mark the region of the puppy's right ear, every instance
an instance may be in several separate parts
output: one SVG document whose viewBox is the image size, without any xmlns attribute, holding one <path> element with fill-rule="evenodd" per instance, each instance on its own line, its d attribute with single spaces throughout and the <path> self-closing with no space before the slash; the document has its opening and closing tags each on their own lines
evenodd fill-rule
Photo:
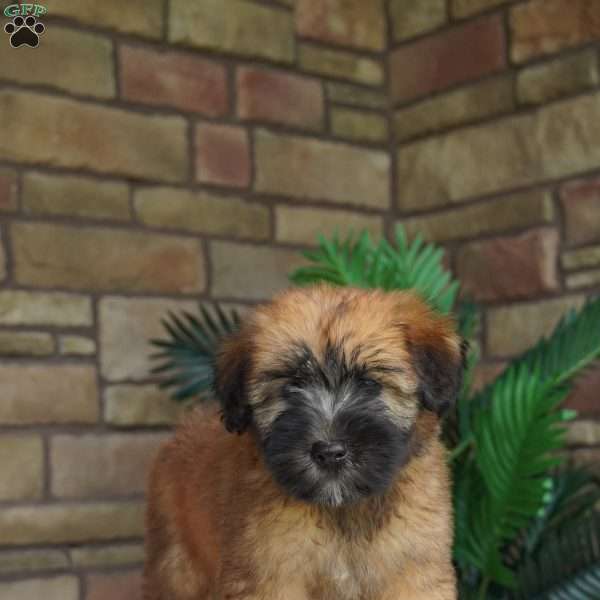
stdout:
<svg viewBox="0 0 600 600">
<path fill-rule="evenodd" d="M 250 424 L 252 416 L 248 400 L 248 379 L 250 367 L 250 356 L 251 350 L 248 338 L 242 331 L 223 339 L 217 352 L 215 362 L 215 376 L 214 389 L 221 406 L 222 419 L 228 432 L 242 434 Z"/>
</svg>

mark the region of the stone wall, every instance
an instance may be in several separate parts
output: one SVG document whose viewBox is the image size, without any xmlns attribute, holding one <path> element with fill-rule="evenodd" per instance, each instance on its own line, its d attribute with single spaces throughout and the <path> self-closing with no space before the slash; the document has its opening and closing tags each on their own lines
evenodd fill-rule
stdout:
<svg viewBox="0 0 600 600">
<path fill-rule="evenodd" d="M 134 600 L 139 597 L 144 471 L 150 456 L 177 416 L 177 407 L 154 388 L 148 374 L 148 338 L 161 334 L 159 319 L 169 309 L 194 309 L 198 298 L 246 307 L 286 285 L 286 274 L 301 262 L 297 251 L 314 243 L 316 232 L 366 228 L 376 235 L 390 235 L 397 221 L 445 245 L 449 262 L 485 310 L 480 342 L 486 357 L 478 376 L 482 382 L 554 324 L 562 312 L 600 289 L 600 108 L 599 75 L 600 3 L 594 0 L 216 0 L 47 1 L 46 30 L 37 49 L 11 48 L 6 35 L 0 47 L 0 596 L 14 600 Z M 597 459 L 600 372 L 595 371 L 570 401 L 583 412 L 571 435 L 577 460 Z"/>
</svg>

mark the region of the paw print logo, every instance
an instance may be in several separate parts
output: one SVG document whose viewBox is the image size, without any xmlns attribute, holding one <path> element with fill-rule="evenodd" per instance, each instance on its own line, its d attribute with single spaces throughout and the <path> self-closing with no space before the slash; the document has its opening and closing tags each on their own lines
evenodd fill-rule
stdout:
<svg viewBox="0 0 600 600">
<path fill-rule="evenodd" d="M 12 47 L 16 48 L 23 45 L 27 45 L 33 48 L 37 47 L 39 43 L 39 36 L 43 34 L 46 27 L 33 16 L 29 16 L 24 19 L 22 16 L 16 16 L 13 20 L 5 25 L 4 29 L 6 33 L 10 35 L 10 43 Z"/>
</svg>

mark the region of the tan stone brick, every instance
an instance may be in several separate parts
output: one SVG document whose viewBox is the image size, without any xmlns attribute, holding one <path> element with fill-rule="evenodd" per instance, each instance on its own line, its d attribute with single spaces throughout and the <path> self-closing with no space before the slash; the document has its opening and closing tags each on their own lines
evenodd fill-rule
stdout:
<svg viewBox="0 0 600 600">
<path fill-rule="evenodd" d="M 135 501 L 121 502 L 115 503 L 77 503 L 28 506 L 5 508 L 0 512 L 0 538 L 6 546 L 34 544 L 53 544 L 116 540 L 133 538 L 141 535 L 143 531 L 143 519 L 144 507 L 142 502 Z"/>
<path fill-rule="evenodd" d="M 569 445 L 595 445 L 600 444 L 600 423 L 589 420 L 585 421 L 581 420 L 577 420 L 569 423 L 567 426 L 567 434 L 566 438 Z"/>
<path fill-rule="evenodd" d="M 86 546 L 72 549 L 69 553 L 74 566 L 87 567 L 107 567 L 142 564 L 144 557 L 144 548 L 142 544 L 119 544 L 99 547 L 93 546 Z"/>
<path fill-rule="evenodd" d="M 47 356 L 53 354 L 55 349 L 55 345 L 53 337 L 49 333 L 35 332 L 0 331 L 0 356 Z"/>
<path fill-rule="evenodd" d="M 30 573 L 38 571 L 62 570 L 69 567 L 69 562 L 67 554 L 64 551 L 48 549 L 39 550 L 16 550 L 0 552 L 0 574 L 7 575 L 11 575 L 19 573 Z"/>
<path fill-rule="evenodd" d="M 12 237 L 16 279 L 19 283 L 47 287 L 59 286 L 71 289 L 85 289 L 131 291 L 183 292 L 188 293 L 201 291 L 206 283 L 199 241 L 163 235 L 104 228 L 91 228 L 46 224 L 21 223 L 12 225 Z"/>
<path fill-rule="evenodd" d="M 100 435 L 95 434 L 77 435 L 56 435 L 52 437 L 50 447 L 50 458 L 52 469 L 51 489 L 54 496 L 61 498 L 98 498 L 141 493 L 145 490 L 148 466 L 159 446 L 166 438 L 165 434 L 146 433 L 124 434 L 110 434 Z"/>
<path fill-rule="evenodd" d="M 503 69 L 506 63 L 505 36 L 501 15 L 491 15 L 450 28 L 399 47 L 392 51 L 389 58 L 389 75 L 392 101 L 399 103 L 407 101 L 446 89 L 452 85 L 476 79 Z"/>
<path fill-rule="evenodd" d="M 151 366 L 149 358 L 152 349 L 149 343 L 150 339 L 165 337 L 166 333 L 161 323 L 161 319 L 166 317 L 168 312 L 185 310 L 191 312 L 197 312 L 197 303 L 190 301 L 173 301 L 162 299 L 141 299 L 108 297 L 102 299 L 99 304 L 100 336 L 99 343 L 102 375 L 111 381 L 118 381 L 127 379 L 140 380 L 148 378 Z"/>
<path fill-rule="evenodd" d="M 0 500 L 7 501 L 40 499 L 43 491 L 44 465 L 44 451 L 41 437 L 37 435 L 10 435 L 2 434 L 0 438 L 0 463 L 3 467 L 0 471 Z"/>
<path fill-rule="evenodd" d="M 564 252 L 562 256 L 562 263 L 564 268 L 568 270 L 599 266 L 600 264 L 600 246 L 592 246 L 585 248 Z"/>
<path fill-rule="evenodd" d="M 367 85 L 376 86 L 382 85 L 384 81 L 384 74 L 383 65 L 379 61 L 349 52 L 321 47 L 302 42 L 299 46 L 299 63 L 302 70 L 324 76 L 337 78 Z"/>
<path fill-rule="evenodd" d="M 326 86 L 328 98 L 330 102 L 360 107 L 376 109 L 386 108 L 387 104 L 387 96 L 383 93 L 378 91 L 349 84 L 333 82 L 327 82 Z"/>
<path fill-rule="evenodd" d="M 267 299 L 273 294 L 289 285 L 288 275 L 296 268 L 305 263 L 298 252 L 279 248 L 254 246 L 224 242 L 211 242 L 210 249 L 213 272 L 212 297 L 238 298 L 245 300 L 258 300 Z"/>
<path fill-rule="evenodd" d="M 559 241 L 557 230 L 548 228 L 532 230 L 518 236 L 500 237 L 466 244 L 459 249 L 456 256 L 456 273 L 460 281 L 463 292 L 477 301 L 483 301 L 532 297 L 558 288 L 557 258 Z"/>
<path fill-rule="evenodd" d="M 236 74 L 237 96 L 237 113 L 242 119 L 257 121 L 279 123 L 302 129 L 319 130 L 324 126 L 324 96 L 322 83 L 315 79 L 276 70 L 253 67 L 239 67 Z"/>
<path fill-rule="evenodd" d="M 295 15 L 297 33 L 304 37 L 324 42 L 378 51 L 385 49 L 386 39 L 385 9 L 383 0 L 372 0 L 368 2 L 361 0 L 296 0 Z"/>
<path fill-rule="evenodd" d="M 514 109 L 513 84 L 511 77 L 499 77 L 479 83 L 427 99 L 415 105 L 396 111 L 394 115 L 393 127 L 396 138 L 401 141 L 423 134 L 437 131 L 453 126 L 471 122 L 488 117 L 505 113 Z"/>
<path fill-rule="evenodd" d="M 552 199 L 549 194 L 542 192 L 527 192 L 464 207 L 452 209 L 430 215 L 407 218 L 399 221 L 411 236 L 421 232 L 428 240 L 440 242 L 457 239 L 472 238 L 484 233 L 498 233 L 518 227 L 525 227 L 552 222 L 554 214 Z"/>
<path fill-rule="evenodd" d="M 170 20 L 169 41 L 224 52 L 264 58 L 282 62 L 292 62 L 294 55 L 294 43 L 293 20 L 290 12 L 256 4 L 245 0 L 228 0 L 226 4 L 221 0 L 204 0 L 200 2 L 189 2 L 185 0 L 172 0 L 170 7 Z"/>
<path fill-rule="evenodd" d="M 219 63 L 187 53 L 174 51 L 161 52 L 147 47 L 125 45 L 119 48 L 121 95 L 128 100 L 153 105 L 166 106 L 207 115 L 213 117 L 223 116 L 228 111 L 228 93 L 225 67 Z"/>
<path fill-rule="evenodd" d="M 155 385 L 141 385 L 126 384 L 107 387 L 105 394 L 105 411 L 104 418 L 106 422 L 113 426 L 145 426 L 170 425 L 176 423 L 184 411 L 182 405 L 171 399 L 166 391 L 160 389 Z"/>
<path fill-rule="evenodd" d="M 112 99 L 116 92 L 112 53 L 112 42 L 103 36 L 53 24 L 45 29 L 42 41 L 43 52 L 15 52 L 10 44 L 0 44 L 0 78 L 20 83 L 45 85 L 74 93 Z"/>
<path fill-rule="evenodd" d="M 52 96 L 22 91 L 2 90 L 0 94 L 0 128 L 3 132 L 0 142 L 0 160 L 13 160 L 26 163 L 40 163 L 65 167 L 84 168 L 104 173 L 114 173 L 155 180 L 178 181 L 183 179 L 188 172 L 187 156 L 186 123 L 181 117 L 144 115 Z"/>
<path fill-rule="evenodd" d="M 60 353 L 64 355 L 81 356 L 88 356 L 96 354 L 96 345 L 95 340 L 84 336 L 74 335 L 64 335 L 59 337 L 59 347 Z"/>
<path fill-rule="evenodd" d="M 242 320 L 248 316 L 252 312 L 254 305 L 243 304 L 240 302 L 219 302 L 222 309 L 229 313 L 230 311 L 235 310 L 238 314 L 238 315 Z"/>
<path fill-rule="evenodd" d="M 569 289 L 576 289 L 600 286 L 600 269 L 596 269 L 566 276 L 566 284 Z"/>
<path fill-rule="evenodd" d="M 39 325 L 62 326 L 90 326 L 93 322 L 91 299 L 82 295 L 68 293 L 52 292 L 47 293 L 11 290 L 0 291 L 0 325 Z"/>
<path fill-rule="evenodd" d="M 367 231 L 376 238 L 381 236 L 383 232 L 383 217 L 340 210 L 326 210 L 309 208 L 278 206 L 275 213 L 276 223 L 276 241 L 315 245 L 317 241 L 318 234 L 329 236 L 337 230 L 340 235 L 345 235 L 351 231 L 356 234 L 363 230 Z"/>
<path fill-rule="evenodd" d="M 18 187 L 17 180 L 17 174 L 15 170 L 7 168 L 0 168 L 0 213 L 7 212 L 13 212 L 17 210 L 17 191 Z"/>
<path fill-rule="evenodd" d="M 72 0 L 53 0 L 49 9 L 50 13 L 54 16 L 64 16 L 95 27 L 103 27 L 123 32 L 158 38 L 162 36 L 162 24 L 163 4 L 162 0 L 128 0 L 125 4 L 120 0 L 105 0 L 101 2 L 94 0 L 78 0 L 75 9 Z"/>
<path fill-rule="evenodd" d="M 130 571 L 108 574 L 94 574 L 86 576 L 86 593 L 85 600 L 128 600 L 142 600 L 142 575 L 141 570 Z"/>
<path fill-rule="evenodd" d="M 586 179 L 570 182 L 561 188 L 560 193 L 564 216 L 566 240 L 570 243 L 581 244 L 588 244 L 595 241 L 600 241 L 600 178 Z"/>
<path fill-rule="evenodd" d="M 487 349 L 490 354 L 496 356 L 511 356 L 522 352 L 534 344 L 543 336 L 549 336 L 558 322 L 567 311 L 572 308 L 581 308 L 585 299 L 581 296 L 566 296 L 561 298 L 528 303 L 516 303 L 506 307 L 488 309 L 487 320 L 488 329 L 487 336 Z"/>
<path fill-rule="evenodd" d="M 490 124 L 464 129 L 404 146 L 398 156 L 399 206 L 404 209 L 430 208 L 471 197 L 596 168 L 600 160 L 600 103 L 597 96 L 585 96 L 552 104 L 534 113 L 508 118 Z"/>
<path fill-rule="evenodd" d="M 98 417 L 98 402 L 96 386 L 96 373 L 94 367 L 83 365 L 6 365 L 0 365 L 0 396 L 3 400 L 0 404 L 0 423 L 6 425 L 58 423 L 94 423 Z"/>
<path fill-rule="evenodd" d="M 377 143 L 386 141 L 388 136 L 388 123 L 386 118 L 380 114 L 347 108 L 332 108 L 330 113 L 331 123 L 331 130 L 334 136 L 354 141 L 361 141 Z"/>
<path fill-rule="evenodd" d="M 513 60 L 520 62 L 542 55 L 554 53 L 562 49 L 576 46 L 600 37 L 600 4 L 595 0 L 532 0 L 526 3 L 520 3 L 511 9 L 510 20 L 512 45 L 511 52 Z"/>
<path fill-rule="evenodd" d="M 78 600 L 79 596 L 79 586 L 77 578 L 73 576 L 60 576 L 60 577 L 37 579 L 0 583 L 0 597 L 12 600 L 35 600 L 43 598 L 45 600 Z"/>
<path fill-rule="evenodd" d="M 23 180 L 22 202 L 25 211 L 32 214 L 59 215 L 104 219 L 125 220 L 130 219 L 129 202 L 129 191 L 127 183 L 112 181 L 104 181 L 85 177 L 52 175 L 34 172 L 26 174 Z"/>
<path fill-rule="evenodd" d="M 446 10 L 446 0 L 391 0 L 389 4 L 390 17 L 393 37 L 395 41 L 399 42 L 433 30 L 445 23 L 447 19 Z"/>
<path fill-rule="evenodd" d="M 268 208 L 263 205 L 249 202 L 238 197 L 217 195 L 206 191 L 195 192 L 173 188 L 152 188 L 137 189 L 135 196 L 135 209 L 139 218 L 144 224 L 149 225 L 192 231 L 205 234 L 222 235 L 259 240 L 268 238 L 270 233 L 270 216 Z"/>
<path fill-rule="evenodd" d="M 467 17 L 486 10 L 497 7 L 512 1 L 513 0 L 451 0 L 451 8 L 452 16 L 458 18 Z"/>
<path fill-rule="evenodd" d="M 206 123 L 196 125 L 195 134 L 195 145 L 196 157 L 195 168 L 197 181 L 238 188 L 250 185 L 251 171 L 251 159 L 248 132 L 243 128 L 238 126 Z"/>
<path fill-rule="evenodd" d="M 581 52 L 527 68 L 520 71 L 517 78 L 517 94 L 519 102 L 523 104 L 538 104 L 583 91 L 596 87 L 599 81 L 598 64 L 598 59 L 596 51 L 592 49 L 588 49 Z"/>
<path fill-rule="evenodd" d="M 336 203 L 346 203 L 377 208 L 387 208 L 389 201 L 389 185 L 390 167 L 388 154 L 380 151 L 358 148 L 343 144 L 339 144 L 283 135 L 277 135 L 261 130 L 255 135 L 256 191 L 287 195 L 297 198 L 311 198 Z"/>
</svg>

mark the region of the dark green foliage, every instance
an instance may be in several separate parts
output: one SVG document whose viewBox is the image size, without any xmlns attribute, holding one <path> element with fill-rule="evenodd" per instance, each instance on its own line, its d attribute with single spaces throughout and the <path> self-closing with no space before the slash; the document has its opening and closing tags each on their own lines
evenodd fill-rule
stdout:
<svg viewBox="0 0 600 600">
<path fill-rule="evenodd" d="M 586 517 L 567 527 L 562 527 L 552 531 L 548 536 L 540 550 L 535 556 L 526 558 L 516 574 L 518 589 L 511 598 L 517 600 L 592 600 L 600 598 L 600 513 L 588 513 Z"/>
<path fill-rule="evenodd" d="M 213 364 L 215 352 L 222 337 L 231 333 L 238 328 L 240 321 L 237 312 L 233 310 L 228 314 L 217 305 L 213 313 L 204 306 L 200 306 L 200 318 L 184 311 L 180 316 L 171 313 L 161 322 L 169 335 L 168 339 L 155 339 L 150 342 L 160 350 L 151 356 L 159 364 L 151 370 L 154 375 L 168 375 L 161 378 L 159 384 L 160 388 L 173 388 L 173 398 L 178 401 L 184 401 L 201 396 L 212 389 L 214 368 Z"/>
<path fill-rule="evenodd" d="M 383 238 L 377 245 L 372 241 L 368 233 L 364 232 L 355 239 L 352 234 L 342 241 L 336 234 L 329 240 L 323 236 L 319 236 L 319 247 L 315 250 L 307 251 L 302 254 L 315 264 L 297 269 L 290 278 L 295 284 L 304 285 L 325 281 L 335 285 L 368 288 L 380 288 L 385 290 L 404 289 L 415 289 L 422 297 L 443 314 L 448 314 L 454 305 L 459 285 L 442 266 L 443 249 L 424 243 L 420 235 L 410 244 L 403 229 L 398 227 L 395 236 L 395 247 Z"/>
<path fill-rule="evenodd" d="M 472 372 L 479 358 L 475 345 L 469 352 L 463 386 L 455 412 L 446 419 L 444 435 L 449 445 L 454 484 L 455 534 L 454 555 L 458 573 L 461 600 L 495 599 L 502 600 L 600 600 L 600 515 L 594 511 L 600 497 L 600 486 L 587 471 L 563 466 L 565 423 L 576 415 L 560 407 L 576 376 L 600 356 L 600 299 L 588 301 L 580 311 L 570 311 L 548 337 L 517 358 L 493 382 L 476 394 L 471 393 Z M 466 340 L 474 337 L 478 324 L 478 308 L 471 302 L 457 303 L 458 284 L 442 266 L 443 250 L 418 238 L 409 243 L 402 228 L 397 229 L 393 245 L 385 240 L 375 244 L 366 233 L 341 239 L 320 237 L 317 249 L 303 253 L 312 264 L 294 271 L 290 279 L 300 286 L 324 281 L 336 285 L 389 290 L 413 289 L 433 307 L 445 315 L 455 310 L 460 333 Z M 162 350 L 157 356 L 161 362 L 154 372 L 166 376 L 161 385 L 173 388 L 175 399 L 188 399 L 208 390 L 212 382 L 213 357 L 218 340 L 240 324 L 235 314 L 228 316 L 218 308 L 215 318 L 203 307 L 201 317 L 171 315 L 164 322 L 169 338 L 152 342 Z"/>
</svg>

